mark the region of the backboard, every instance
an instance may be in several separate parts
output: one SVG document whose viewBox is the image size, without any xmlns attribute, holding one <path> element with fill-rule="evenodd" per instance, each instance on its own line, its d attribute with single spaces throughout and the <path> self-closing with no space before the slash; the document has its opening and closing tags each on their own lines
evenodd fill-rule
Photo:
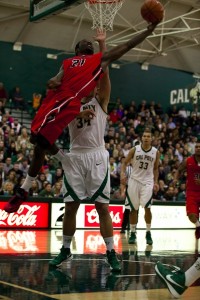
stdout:
<svg viewBox="0 0 200 300">
<path fill-rule="evenodd" d="M 30 21 L 33 22 L 39 22 L 44 20 L 50 17 L 60 13 L 74 6 L 76 6 L 81 4 L 86 0 L 30 0 Z"/>
</svg>

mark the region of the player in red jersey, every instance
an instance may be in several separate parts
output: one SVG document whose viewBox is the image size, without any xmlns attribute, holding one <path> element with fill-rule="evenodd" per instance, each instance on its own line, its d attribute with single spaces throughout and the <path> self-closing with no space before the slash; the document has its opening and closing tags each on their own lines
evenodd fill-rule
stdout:
<svg viewBox="0 0 200 300">
<path fill-rule="evenodd" d="M 34 155 L 26 178 L 21 188 L 17 189 L 15 196 L 12 197 L 5 206 L 4 209 L 9 213 L 17 211 L 20 206 L 27 198 L 29 188 L 43 165 L 45 154 L 49 154 L 53 155 L 62 161 L 64 156 L 55 144 L 56 140 L 64 128 L 79 114 L 81 99 L 89 94 L 93 90 L 104 73 L 109 64 L 118 59 L 131 49 L 139 44 L 153 32 L 157 24 L 150 24 L 146 30 L 138 34 L 128 41 L 102 54 L 101 52 L 94 54 L 94 50 L 91 42 L 86 40 L 81 40 L 76 46 L 75 50 L 76 56 L 65 60 L 64 61 L 58 74 L 48 82 L 48 86 L 52 89 L 47 96 L 37 113 L 32 123 L 31 130 L 31 142 L 35 145 L 34 150 Z M 88 113 L 88 117 L 94 113 L 90 110 Z"/>
<path fill-rule="evenodd" d="M 176 173 L 174 181 L 176 183 L 180 176 L 183 172 L 187 171 L 186 193 L 186 207 L 187 215 L 190 221 L 195 224 L 196 228 L 195 235 L 197 240 L 198 239 L 200 238 L 200 224 L 199 220 L 200 200 L 200 141 L 198 141 L 195 146 L 195 151 L 194 155 L 191 156 L 186 159 L 179 167 Z"/>
</svg>

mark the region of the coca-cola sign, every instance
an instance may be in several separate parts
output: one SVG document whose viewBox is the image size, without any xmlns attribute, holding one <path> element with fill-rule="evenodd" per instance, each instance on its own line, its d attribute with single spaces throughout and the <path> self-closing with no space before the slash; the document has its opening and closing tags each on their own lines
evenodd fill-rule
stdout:
<svg viewBox="0 0 200 300">
<path fill-rule="evenodd" d="M 92 228 L 99 227 L 99 217 L 94 205 L 85 205 L 85 222 L 84 226 Z M 120 228 L 121 226 L 123 215 L 123 206 L 121 205 L 110 205 L 109 208 L 110 214 L 112 221 L 113 227 L 116 228 Z"/>
<path fill-rule="evenodd" d="M 31 202 L 26 202 L 21 205 L 17 212 L 8 214 L 3 208 L 4 207 L 6 203 L 4 202 L 0 202 L 0 228 L 6 228 L 10 227 L 17 228 L 48 228 L 49 208 L 49 203 Z"/>
</svg>

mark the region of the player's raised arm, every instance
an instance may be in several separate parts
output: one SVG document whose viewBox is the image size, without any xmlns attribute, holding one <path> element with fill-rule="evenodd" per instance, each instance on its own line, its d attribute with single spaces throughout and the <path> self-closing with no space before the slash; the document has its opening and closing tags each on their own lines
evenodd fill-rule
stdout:
<svg viewBox="0 0 200 300">
<path fill-rule="evenodd" d="M 109 64 L 123 56 L 123 55 L 136 46 L 145 40 L 145 38 L 149 36 L 154 30 L 157 25 L 158 24 L 150 24 L 145 31 L 142 32 L 135 36 L 131 39 L 124 43 L 113 48 L 109 51 L 105 52 L 102 58 L 102 67 L 104 71 L 105 69 Z"/>
<path fill-rule="evenodd" d="M 105 74 L 101 79 L 97 87 L 98 87 L 97 92 L 98 96 L 98 100 L 103 110 L 107 113 L 107 109 L 110 98 L 111 88 L 111 84 L 109 74 L 109 68 L 107 67 L 104 72 L 105 72 Z M 102 29 L 97 29 L 97 32 L 95 37 L 94 38 L 99 44 L 99 51 L 103 53 L 106 51 L 106 31 Z"/>
</svg>

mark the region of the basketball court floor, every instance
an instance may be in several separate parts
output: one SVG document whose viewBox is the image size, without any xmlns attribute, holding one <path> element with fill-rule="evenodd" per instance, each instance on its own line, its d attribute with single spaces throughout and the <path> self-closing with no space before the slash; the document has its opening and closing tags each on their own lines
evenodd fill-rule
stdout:
<svg viewBox="0 0 200 300">
<path fill-rule="evenodd" d="M 119 230 L 114 230 L 114 236 L 115 248 L 122 265 L 122 271 L 119 273 L 112 273 L 109 268 L 105 260 L 105 248 L 103 240 L 98 230 L 77 230 L 72 245 L 73 260 L 66 263 L 59 269 L 50 269 L 48 263 L 60 250 L 62 243 L 62 232 L 60 229 L 51 231 L 37 230 L 24 231 L 4 230 L 0 230 L 0 300 L 45 300 L 49 299 L 70 300 L 88 299 L 101 300 L 107 299 L 112 300 L 131 300 L 135 299 L 139 300 L 167 300 L 173 298 L 157 276 L 154 269 L 155 264 L 158 260 L 168 265 L 181 267 L 186 270 L 196 259 L 198 245 L 195 241 L 193 229 L 188 229 L 152 230 L 153 246 L 147 246 L 145 240 L 145 230 L 138 230 L 137 235 L 137 245 L 128 245 L 128 233 L 121 235 Z M 182 295 L 181 299 L 188 300 L 196 300 L 200 299 L 200 279 Z"/>
</svg>

